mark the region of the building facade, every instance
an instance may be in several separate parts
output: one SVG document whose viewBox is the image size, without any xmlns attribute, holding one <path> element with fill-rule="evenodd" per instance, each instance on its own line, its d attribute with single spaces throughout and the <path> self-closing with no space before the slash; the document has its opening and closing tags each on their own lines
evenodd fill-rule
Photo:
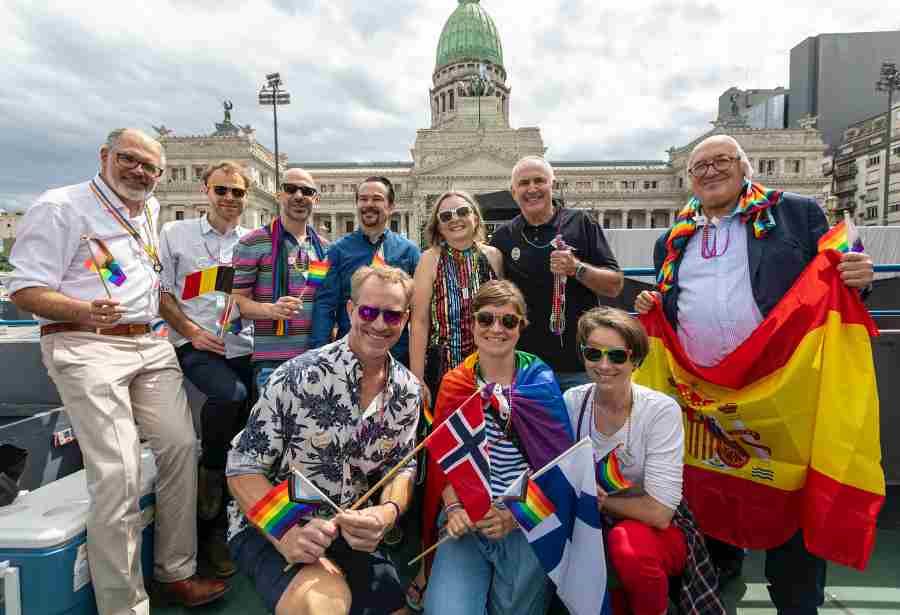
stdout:
<svg viewBox="0 0 900 615">
<path fill-rule="evenodd" d="M 16 235 L 16 227 L 23 216 L 23 212 L 7 212 L 4 210 L 0 210 L 0 240 L 9 239 L 14 239 Z"/>
</svg>

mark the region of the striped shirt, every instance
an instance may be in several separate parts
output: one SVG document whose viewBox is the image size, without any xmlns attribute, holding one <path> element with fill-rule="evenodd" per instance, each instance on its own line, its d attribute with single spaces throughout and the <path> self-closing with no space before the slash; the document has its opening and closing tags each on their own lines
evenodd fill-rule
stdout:
<svg viewBox="0 0 900 615">
<path fill-rule="evenodd" d="M 299 355 L 307 350 L 316 288 L 306 285 L 306 271 L 297 264 L 319 259 L 308 236 L 301 246 L 291 234 L 285 231 L 284 247 L 289 265 L 287 294 L 301 299 L 302 307 L 297 315 L 286 322 L 286 335 L 280 336 L 276 335 L 277 320 L 255 320 L 254 325 L 254 344 L 253 361 L 283 361 Z M 233 263 L 235 270 L 234 289 L 252 289 L 251 299 L 260 303 L 273 303 L 273 246 L 268 226 L 254 230 L 243 236 L 235 248 Z M 324 247 L 326 242 L 320 239 Z"/>
<path fill-rule="evenodd" d="M 523 454 L 507 436 L 498 421 L 496 415 L 485 405 L 485 414 L 486 430 L 489 450 L 491 491 L 494 497 L 502 495 L 514 481 L 530 468 Z"/>
</svg>

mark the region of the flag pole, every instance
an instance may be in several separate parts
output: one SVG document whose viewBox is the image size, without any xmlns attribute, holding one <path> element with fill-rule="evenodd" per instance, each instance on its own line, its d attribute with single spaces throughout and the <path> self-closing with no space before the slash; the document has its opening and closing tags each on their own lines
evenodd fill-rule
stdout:
<svg viewBox="0 0 900 615">
<path fill-rule="evenodd" d="M 350 507 L 349 510 L 356 510 L 393 477 L 423 448 L 434 432 L 427 436 L 409 453 L 402 459 L 383 477 Z M 461 403 L 454 413 L 458 411 L 467 403 L 481 392 L 484 387 L 482 386 L 477 389 L 472 395 Z"/>
<path fill-rule="evenodd" d="M 531 479 L 536 479 L 548 471 L 570 454 L 585 444 L 591 444 L 591 440 L 589 436 L 587 436 L 572 446 L 529 477 Z"/>
<path fill-rule="evenodd" d="M 290 468 L 292 473 L 298 476 L 305 484 L 310 486 L 324 501 L 327 504 L 333 508 L 339 513 L 345 512 L 341 507 L 336 504 L 310 480 L 291 464 Z"/>
<path fill-rule="evenodd" d="M 108 299 L 112 299 L 111 292 L 107 283 L 102 274 L 101 268 L 91 247 L 91 240 L 93 239 L 86 235 L 82 235 L 80 239 L 86 243 L 89 253 L 97 274 L 106 292 Z"/>
<path fill-rule="evenodd" d="M 439 541 L 427 549 L 422 552 L 414 558 L 408 562 L 407 566 L 410 566 L 417 562 L 424 557 L 433 552 L 442 544 L 453 538 L 453 536 L 449 534 L 443 538 Z"/>
<path fill-rule="evenodd" d="M 227 330 L 229 326 L 231 313 L 233 309 L 234 303 L 233 295 L 229 293 L 226 303 L 224 307 L 218 337 L 222 340 L 224 340 Z"/>
</svg>

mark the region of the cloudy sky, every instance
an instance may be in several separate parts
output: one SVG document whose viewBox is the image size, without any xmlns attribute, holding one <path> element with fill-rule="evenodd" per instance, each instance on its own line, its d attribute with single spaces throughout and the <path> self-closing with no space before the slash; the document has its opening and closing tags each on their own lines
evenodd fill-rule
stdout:
<svg viewBox="0 0 900 615">
<path fill-rule="evenodd" d="M 180 135 L 207 134 L 221 118 L 221 100 L 232 99 L 234 122 L 256 126 L 258 139 L 272 147 L 271 111 L 257 105 L 257 93 L 266 72 L 281 71 L 293 102 L 279 113 L 280 148 L 294 161 L 407 160 L 416 129 L 429 126 L 427 97 L 439 34 L 458 0 L 187 0 L 51 2 L 0 0 L 0 175 L 0 208 L 22 209 L 44 188 L 83 180 L 96 170 L 97 148 L 111 127 L 165 125 Z M 514 126 L 540 126 L 550 159 L 665 159 L 668 146 L 685 144 L 706 130 L 716 113 L 717 97 L 729 87 L 788 87 L 789 49 L 817 33 L 899 29 L 900 17 L 882 0 L 837 0 L 829 10 L 812 0 L 714 0 L 632 0 L 612 3 L 587 0 L 481 0 L 500 31 L 511 94 L 511 119 Z"/>
</svg>

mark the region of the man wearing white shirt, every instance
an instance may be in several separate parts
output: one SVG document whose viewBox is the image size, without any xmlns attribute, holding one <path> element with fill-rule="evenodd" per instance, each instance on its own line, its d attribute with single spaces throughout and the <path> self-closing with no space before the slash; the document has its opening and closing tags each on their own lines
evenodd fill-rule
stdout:
<svg viewBox="0 0 900 615">
<path fill-rule="evenodd" d="M 140 562 L 141 514 L 140 507 L 140 436 L 146 439 L 154 452 L 158 469 L 154 579 L 160 600 L 192 606 L 213 601 L 228 591 L 225 582 L 196 577 L 196 442 L 175 352 L 168 342 L 150 334 L 149 322 L 158 315 L 161 266 L 156 238 L 159 203 L 151 196 L 166 163 L 160 143 L 133 128 L 113 130 L 100 150 L 100 171 L 91 181 L 46 191 L 24 216 L 10 260 L 14 268 L 9 285 L 12 301 L 21 309 L 35 313 L 41 326 L 42 359 L 62 398 L 82 451 L 92 503 L 87 521 L 87 539 L 92 579 L 100 615 L 150 614 Z"/>
<path fill-rule="evenodd" d="M 235 307 L 227 324 L 219 322 L 227 308 L 228 293 L 210 292 L 183 300 L 187 275 L 218 266 L 231 266 L 233 251 L 239 240 L 249 230 L 239 225 L 251 179 L 239 164 L 231 161 L 221 161 L 209 167 L 202 176 L 203 191 L 209 203 L 209 211 L 200 218 L 166 223 L 160 234 L 160 256 L 163 266 L 160 312 L 171 328 L 169 338 L 175 347 L 179 363 L 186 377 L 207 397 L 201 412 L 201 432 L 202 448 L 199 471 L 198 515 L 200 521 L 201 549 L 218 577 L 231 576 L 236 570 L 230 558 L 225 540 L 226 521 L 223 504 L 225 496 L 224 473 L 229 442 L 246 424 L 248 400 L 252 391 L 253 371 L 251 363 L 252 343 L 252 322 L 243 328 Z M 220 326 L 224 329 L 223 336 L 218 335 Z M 238 323 L 233 332 L 231 323 Z"/>
</svg>

